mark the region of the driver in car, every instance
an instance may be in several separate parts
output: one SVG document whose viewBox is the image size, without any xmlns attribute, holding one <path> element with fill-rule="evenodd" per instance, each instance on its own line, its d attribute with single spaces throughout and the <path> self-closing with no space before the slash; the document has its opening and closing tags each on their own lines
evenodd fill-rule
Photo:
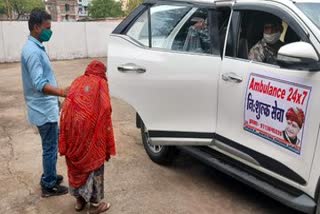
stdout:
<svg viewBox="0 0 320 214">
<path fill-rule="evenodd" d="M 262 62 L 270 64 L 277 64 L 276 58 L 279 50 L 284 44 L 280 39 L 281 34 L 283 30 L 282 23 L 281 19 L 275 18 L 270 18 L 270 19 L 266 21 L 264 25 L 264 29 L 263 38 L 253 46 L 250 50 L 249 54 L 248 59 L 259 62 Z"/>
</svg>

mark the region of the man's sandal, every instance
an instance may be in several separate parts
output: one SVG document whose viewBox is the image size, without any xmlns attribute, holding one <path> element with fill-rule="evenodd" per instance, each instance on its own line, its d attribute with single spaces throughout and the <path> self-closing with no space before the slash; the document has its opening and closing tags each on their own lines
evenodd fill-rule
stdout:
<svg viewBox="0 0 320 214">
<path fill-rule="evenodd" d="M 111 205 L 110 203 L 101 202 L 101 203 L 95 206 L 96 205 L 91 204 L 89 209 L 88 214 L 99 214 L 105 212 L 110 209 Z"/>
</svg>

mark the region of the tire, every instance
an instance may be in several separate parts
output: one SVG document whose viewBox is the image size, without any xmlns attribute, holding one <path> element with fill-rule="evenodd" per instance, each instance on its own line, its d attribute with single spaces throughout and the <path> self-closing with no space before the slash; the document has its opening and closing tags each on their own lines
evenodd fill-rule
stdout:
<svg viewBox="0 0 320 214">
<path fill-rule="evenodd" d="M 177 154 L 177 150 L 176 147 L 172 146 L 156 146 L 149 144 L 150 140 L 148 131 L 142 121 L 141 123 L 141 135 L 144 147 L 146 152 L 151 160 L 156 163 L 162 165 L 168 165 L 172 163 Z"/>
</svg>

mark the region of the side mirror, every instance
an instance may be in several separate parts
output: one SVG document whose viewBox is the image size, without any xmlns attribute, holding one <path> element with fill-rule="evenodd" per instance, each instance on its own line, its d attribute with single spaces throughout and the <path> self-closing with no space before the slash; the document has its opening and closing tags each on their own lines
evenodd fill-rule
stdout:
<svg viewBox="0 0 320 214">
<path fill-rule="evenodd" d="M 277 60 L 280 66 L 287 67 L 296 67 L 299 69 L 300 66 L 307 66 L 311 65 L 313 66 L 310 66 L 314 68 L 314 64 L 318 64 L 319 58 L 316 51 L 315 50 L 312 45 L 306 42 L 301 41 L 299 42 L 295 42 L 285 45 L 278 50 Z"/>
<path fill-rule="evenodd" d="M 312 45 L 306 42 L 294 42 L 292 43 L 282 46 L 278 52 L 277 61 L 280 66 L 284 68 L 286 68 L 298 70 L 319 71 L 320 71 L 320 64 L 318 55 L 314 48 L 313 49 Z"/>
</svg>

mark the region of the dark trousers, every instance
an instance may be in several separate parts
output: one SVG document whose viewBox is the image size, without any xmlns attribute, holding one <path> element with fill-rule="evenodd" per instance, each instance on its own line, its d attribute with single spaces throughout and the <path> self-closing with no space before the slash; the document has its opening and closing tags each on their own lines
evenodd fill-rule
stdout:
<svg viewBox="0 0 320 214">
<path fill-rule="evenodd" d="M 57 176 L 56 167 L 57 161 L 58 139 L 58 126 L 57 122 L 53 123 L 47 123 L 41 126 L 37 126 L 41 137 L 42 143 L 42 150 L 43 152 L 42 157 L 43 173 L 41 177 L 41 186 L 45 188 L 51 188 L 55 186 L 56 184 Z"/>
</svg>

